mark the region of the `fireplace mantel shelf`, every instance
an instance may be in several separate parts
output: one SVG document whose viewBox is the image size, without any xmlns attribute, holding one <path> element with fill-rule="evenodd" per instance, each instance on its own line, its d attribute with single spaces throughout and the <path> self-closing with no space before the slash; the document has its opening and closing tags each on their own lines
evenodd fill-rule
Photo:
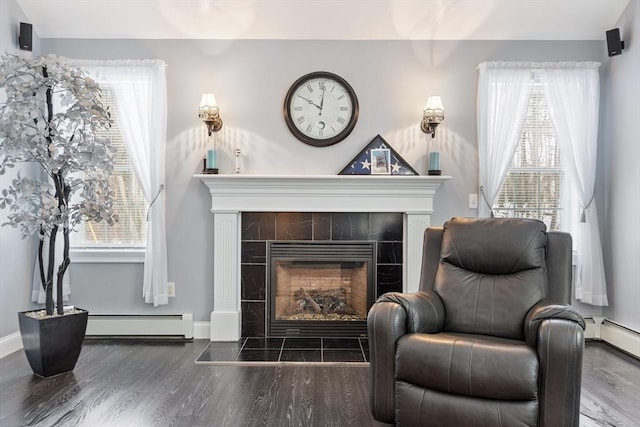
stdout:
<svg viewBox="0 0 640 427">
<path fill-rule="evenodd" d="M 331 175 L 219 175 L 199 174 L 194 177 L 201 179 L 212 195 L 212 211 L 255 211 L 257 207 L 261 211 L 303 211 L 314 212 L 321 211 L 344 212 L 431 212 L 431 202 L 437 188 L 452 177 L 445 176 Z"/>
<path fill-rule="evenodd" d="M 435 192 L 443 182 L 450 180 L 451 176 L 327 175 L 287 175 L 197 174 L 193 178 L 201 179 L 211 194 L 214 226 L 213 244 L 214 248 L 213 270 L 214 306 L 211 315 L 211 341 L 237 341 L 241 335 L 240 277 L 241 217 L 243 212 L 399 212 L 404 214 L 403 235 L 403 291 L 416 292 L 422 257 L 422 242 L 424 231 L 430 224 Z"/>
</svg>

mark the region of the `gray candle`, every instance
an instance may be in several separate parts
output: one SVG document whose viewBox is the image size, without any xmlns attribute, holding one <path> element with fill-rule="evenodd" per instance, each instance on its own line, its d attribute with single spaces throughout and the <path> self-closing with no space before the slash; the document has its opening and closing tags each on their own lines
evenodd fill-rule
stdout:
<svg viewBox="0 0 640 427">
<path fill-rule="evenodd" d="M 439 152 L 430 152 L 430 164 L 429 169 L 432 170 L 440 170 L 439 157 Z"/>
</svg>

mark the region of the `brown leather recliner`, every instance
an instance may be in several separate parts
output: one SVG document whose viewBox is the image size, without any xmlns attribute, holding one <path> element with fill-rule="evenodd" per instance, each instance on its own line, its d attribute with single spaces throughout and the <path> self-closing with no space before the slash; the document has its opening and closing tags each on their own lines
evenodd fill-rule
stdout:
<svg viewBox="0 0 640 427">
<path fill-rule="evenodd" d="M 441 228 L 428 228 L 425 233 L 423 260 L 419 293 L 388 293 L 379 298 L 368 314 L 368 329 L 371 363 L 371 410 L 376 420 L 407 426 L 578 426 L 585 322 L 581 315 L 570 306 L 572 263 L 571 235 L 565 233 L 547 232 L 543 222 L 523 219 L 471 219 L 453 218 Z"/>
</svg>

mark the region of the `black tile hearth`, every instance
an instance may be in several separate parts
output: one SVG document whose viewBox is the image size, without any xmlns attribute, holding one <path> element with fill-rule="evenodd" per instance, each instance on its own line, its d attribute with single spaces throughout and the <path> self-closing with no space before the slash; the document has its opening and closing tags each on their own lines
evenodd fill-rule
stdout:
<svg viewBox="0 0 640 427">
<path fill-rule="evenodd" d="M 341 350 L 352 349 L 361 349 L 360 339 L 356 338 L 323 338 L 322 341 L 323 347 L 326 349 L 337 349 Z"/>
<path fill-rule="evenodd" d="M 284 362 L 322 362 L 322 350 L 283 350 L 279 361 Z"/>
<path fill-rule="evenodd" d="M 274 362 L 278 361 L 280 356 L 281 350 L 265 349 L 245 349 L 240 352 L 236 360 L 238 362 Z"/>
<path fill-rule="evenodd" d="M 363 358 L 363 353 L 359 350 L 340 350 L 324 349 L 322 354 L 324 362 L 362 362 Z"/>
<path fill-rule="evenodd" d="M 247 338 L 244 343 L 243 349 L 281 349 L 283 344 L 284 338 Z"/>
<path fill-rule="evenodd" d="M 203 364 L 215 364 L 298 363 L 363 364 L 368 363 L 368 340 L 363 338 L 274 338 L 250 337 L 252 338 L 244 338 L 237 342 L 211 342 L 197 358 L 196 363 Z"/>
<path fill-rule="evenodd" d="M 322 338 L 286 338 L 284 344 L 284 349 L 316 349 L 321 348 L 322 344 Z"/>
</svg>

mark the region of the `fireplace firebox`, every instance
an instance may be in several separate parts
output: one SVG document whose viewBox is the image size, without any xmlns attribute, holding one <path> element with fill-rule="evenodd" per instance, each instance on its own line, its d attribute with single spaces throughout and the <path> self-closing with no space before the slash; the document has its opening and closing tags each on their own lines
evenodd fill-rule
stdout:
<svg viewBox="0 0 640 427">
<path fill-rule="evenodd" d="M 376 241 L 267 241 L 268 290 L 267 336 L 366 336 L 366 317 L 375 297 L 376 281 Z"/>
</svg>

